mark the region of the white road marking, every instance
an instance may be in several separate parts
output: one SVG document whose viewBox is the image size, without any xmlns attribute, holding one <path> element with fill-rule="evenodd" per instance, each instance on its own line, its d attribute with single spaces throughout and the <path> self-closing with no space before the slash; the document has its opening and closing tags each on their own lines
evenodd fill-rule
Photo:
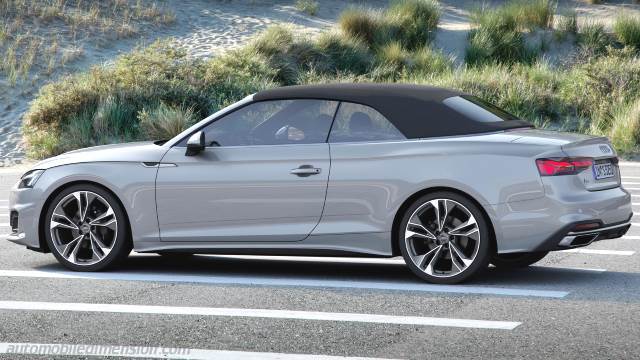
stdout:
<svg viewBox="0 0 640 360">
<path fill-rule="evenodd" d="M 310 360 L 314 359 L 325 360 L 365 360 L 374 358 L 331 356 L 325 355 L 295 354 L 233 351 L 198 349 L 155 347 L 96 345 L 74 344 L 50 344 L 28 343 L 0 343 L 0 354 L 25 355 L 77 356 L 82 357 L 89 356 L 139 358 L 193 360 L 224 359 L 233 360 Z"/>
<path fill-rule="evenodd" d="M 601 268 L 582 268 L 570 267 L 550 266 L 536 265 L 532 267 L 543 269 L 553 269 L 562 270 L 579 271 L 598 272 L 600 273 L 605 272 L 608 270 Z"/>
<path fill-rule="evenodd" d="M 115 313 L 155 314 L 164 315 L 189 315 L 235 317 L 266 318 L 308 320 L 371 323 L 425 326 L 435 326 L 469 328 L 511 330 L 522 323 L 518 322 L 444 318 L 409 316 L 380 315 L 376 314 L 344 313 L 264 309 L 226 308 L 192 307 L 166 306 L 80 303 L 31 302 L 20 301 L 0 301 L 0 309 L 11 310 L 50 311 L 83 312 Z"/>
<path fill-rule="evenodd" d="M 626 235 L 621 238 L 623 239 L 636 240 L 640 240 L 640 236 L 634 236 Z"/>
<path fill-rule="evenodd" d="M 622 182 L 623 187 L 624 186 L 629 185 L 640 185 L 640 182 Z"/>
<path fill-rule="evenodd" d="M 11 225 L 8 223 L 0 223 L 0 227 L 7 227 Z"/>
<path fill-rule="evenodd" d="M 562 250 L 562 252 L 573 253 L 593 254 L 612 255 L 630 256 L 636 253 L 633 251 L 611 250 L 586 249 L 569 249 L 567 250 Z"/>
<path fill-rule="evenodd" d="M 640 190 L 640 188 L 628 188 L 626 187 L 623 189 L 628 190 L 635 191 Z"/>
<path fill-rule="evenodd" d="M 624 161 L 619 161 L 619 163 L 618 163 L 620 167 L 626 167 L 624 166 L 635 167 L 640 167 L 640 162 Z"/>
<path fill-rule="evenodd" d="M 45 270 L 0 270 L 0 277 L 49 278 L 74 279 L 105 280 L 143 281 L 186 283 L 199 283 L 221 285 L 277 286 L 282 287 L 346 288 L 353 289 L 409 291 L 449 293 L 539 297 L 562 298 L 568 295 L 569 291 L 537 290 L 531 289 L 462 285 L 438 285 L 422 283 L 415 283 L 394 281 L 348 280 L 338 280 L 296 277 L 281 277 L 229 275 L 225 276 L 217 275 L 190 275 L 176 274 L 116 272 L 100 273 L 84 273 L 69 271 Z"/>
<path fill-rule="evenodd" d="M 622 179 L 640 179 L 640 176 L 621 176 Z"/>
<path fill-rule="evenodd" d="M 631 223 L 632 226 L 640 226 L 640 223 Z"/>
<path fill-rule="evenodd" d="M 640 203 L 632 203 L 633 206 L 640 206 Z"/>
</svg>

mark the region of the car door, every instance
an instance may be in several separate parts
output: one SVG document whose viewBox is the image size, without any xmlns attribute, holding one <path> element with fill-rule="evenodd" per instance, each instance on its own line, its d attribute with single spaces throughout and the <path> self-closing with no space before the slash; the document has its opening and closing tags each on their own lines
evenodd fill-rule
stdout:
<svg viewBox="0 0 640 360">
<path fill-rule="evenodd" d="M 416 164 L 411 158 L 405 137 L 392 123 L 376 110 L 364 105 L 346 102 L 341 102 L 333 123 L 329 140 L 331 155 L 331 170 L 326 200 L 321 222 L 314 231 L 313 235 L 333 234 L 380 233 L 389 231 L 388 218 L 401 191 L 406 185 L 403 179 L 410 179 L 411 169 L 424 164 Z"/>
<path fill-rule="evenodd" d="M 185 241 L 226 242 L 249 241 L 300 241 L 307 237 L 318 223 L 323 209 L 329 173 L 330 159 L 327 138 L 337 106 L 337 102 L 320 100 L 276 100 L 251 103 L 210 123 L 202 129 L 208 146 L 196 156 L 185 156 L 186 139 L 167 151 L 159 167 L 156 184 L 157 212 L 162 241 Z"/>
</svg>

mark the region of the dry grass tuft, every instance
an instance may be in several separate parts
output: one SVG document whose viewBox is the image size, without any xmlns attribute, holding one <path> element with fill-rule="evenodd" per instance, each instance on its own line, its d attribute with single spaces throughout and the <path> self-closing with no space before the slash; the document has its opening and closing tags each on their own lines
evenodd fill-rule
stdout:
<svg viewBox="0 0 640 360">
<path fill-rule="evenodd" d="M 138 35 L 141 28 L 164 26 L 175 22 L 175 15 L 151 1 L 133 0 L 76 1 L 70 0 L 0 0 L 0 77 L 6 77 L 9 83 L 14 85 L 20 80 L 25 81 L 37 74 L 51 75 L 59 67 L 72 62 L 82 55 L 82 42 L 86 41 L 125 38 Z"/>
</svg>

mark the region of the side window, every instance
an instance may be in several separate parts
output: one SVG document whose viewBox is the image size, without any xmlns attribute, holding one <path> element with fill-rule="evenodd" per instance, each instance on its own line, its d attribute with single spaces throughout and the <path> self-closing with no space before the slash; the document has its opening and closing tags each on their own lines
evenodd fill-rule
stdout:
<svg viewBox="0 0 640 360">
<path fill-rule="evenodd" d="M 237 110 L 210 124 L 203 129 L 206 141 L 209 146 L 216 142 L 221 146 L 275 145 L 286 144 L 299 144 L 322 143 L 326 142 L 336 108 L 338 103 L 334 101 L 314 100 L 283 100 L 256 102 Z"/>
<path fill-rule="evenodd" d="M 329 141 L 333 143 L 344 142 L 370 141 L 391 140 L 401 140 L 406 138 L 399 130 L 381 114 L 373 108 L 355 103 L 341 102 L 335 121 L 330 134 Z"/>
</svg>

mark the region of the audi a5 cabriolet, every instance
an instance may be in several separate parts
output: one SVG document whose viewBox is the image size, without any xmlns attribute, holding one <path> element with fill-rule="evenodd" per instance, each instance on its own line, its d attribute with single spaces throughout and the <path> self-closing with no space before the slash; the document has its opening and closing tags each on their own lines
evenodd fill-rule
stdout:
<svg viewBox="0 0 640 360">
<path fill-rule="evenodd" d="M 595 241 L 620 237 L 629 229 L 632 212 L 629 193 L 621 187 L 617 155 L 606 138 L 542 130 L 472 95 L 433 87 L 384 84 L 335 84 L 285 87 L 259 92 L 211 115 L 170 140 L 102 146 L 73 151 L 40 162 L 24 175 L 12 190 L 9 208 L 12 233 L 7 239 L 35 251 L 52 252 L 61 264 L 76 271 L 97 271 L 111 267 L 132 252 L 170 254 L 244 254 L 403 257 L 408 267 L 421 278 L 432 283 L 459 283 L 491 264 L 505 268 L 529 266 L 551 251 L 585 246 Z"/>
</svg>

